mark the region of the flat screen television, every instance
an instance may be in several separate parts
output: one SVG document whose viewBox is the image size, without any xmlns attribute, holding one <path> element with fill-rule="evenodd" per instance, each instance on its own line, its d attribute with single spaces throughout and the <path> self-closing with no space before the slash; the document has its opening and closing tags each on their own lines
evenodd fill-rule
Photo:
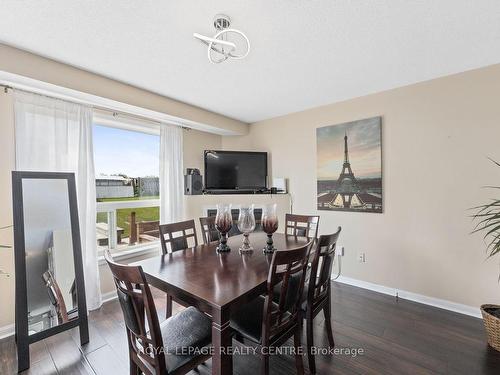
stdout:
<svg viewBox="0 0 500 375">
<path fill-rule="evenodd" d="M 205 176 L 205 190 L 262 190 L 267 188 L 267 152 L 261 152 L 225 151 L 205 150 L 204 154 Z"/>
</svg>

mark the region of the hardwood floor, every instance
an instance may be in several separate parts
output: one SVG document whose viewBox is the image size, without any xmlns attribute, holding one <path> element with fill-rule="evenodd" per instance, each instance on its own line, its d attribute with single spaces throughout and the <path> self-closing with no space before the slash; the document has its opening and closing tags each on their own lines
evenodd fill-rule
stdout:
<svg viewBox="0 0 500 375">
<path fill-rule="evenodd" d="M 380 294 L 354 287 L 333 283 L 332 292 L 333 325 L 336 348 L 361 348 L 365 352 L 355 357 L 343 354 L 316 356 L 317 374 L 500 374 L 500 354 L 487 346 L 484 331 L 481 320 Z M 78 344 L 78 334 L 76 330 L 63 333 L 31 346 L 31 369 L 23 374 L 111 374 L 115 375 L 128 374 L 128 351 L 121 311 L 117 301 L 110 301 L 89 316 L 90 343 L 81 349 Z M 0 374 L 16 374 L 15 344 L 12 337 L 0 341 Z M 239 375 L 254 374 L 259 365 L 259 359 L 253 355 L 234 355 L 234 373 Z M 293 355 L 279 355 L 271 358 L 270 366 L 272 374 L 292 374 L 296 372 Z M 317 346 L 326 348 L 328 342 L 321 313 L 315 320 L 315 338 Z M 165 316 L 165 299 L 162 293 L 154 292 L 160 318 Z M 210 374 L 210 361 L 198 368 L 198 374 Z M 304 355 L 304 363 L 307 372 L 307 359 Z"/>
</svg>

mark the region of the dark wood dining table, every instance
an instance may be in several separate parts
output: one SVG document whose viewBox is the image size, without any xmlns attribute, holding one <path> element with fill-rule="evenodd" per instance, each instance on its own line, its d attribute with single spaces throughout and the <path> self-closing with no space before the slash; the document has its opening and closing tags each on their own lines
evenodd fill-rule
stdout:
<svg viewBox="0 0 500 375">
<path fill-rule="evenodd" d="M 227 241 L 232 251 L 225 253 L 216 253 L 217 243 L 202 245 L 160 256 L 149 258 L 133 264 L 141 265 L 149 283 L 155 287 L 211 315 L 212 319 L 212 343 L 213 347 L 212 368 L 212 374 L 225 375 L 232 374 L 232 357 L 231 353 L 232 339 L 230 324 L 231 313 L 249 301 L 264 293 L 272 254 L 264 254 L 262 250 L 267 239 L 265 233 L 261 232 L 250 233 L 250 241 L 255 250 L 251 253 L 240 254 L 239 249 L 243 239 L 242 235 L 231 237 Z M 275 233 L 273 237 L 275 247 L 279 250 L 284 250 L 302 246 L 308 243 L 308 238 Z"/>
</svg>

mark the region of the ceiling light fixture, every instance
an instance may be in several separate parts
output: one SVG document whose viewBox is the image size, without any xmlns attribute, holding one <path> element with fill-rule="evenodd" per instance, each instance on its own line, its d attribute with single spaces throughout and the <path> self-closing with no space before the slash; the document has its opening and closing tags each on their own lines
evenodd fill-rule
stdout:
<svg viewBox="0 0 500 375">
<path fill-rule="evenodd" d="M 208 46 L 207 52 L 207 56 L 210 62 L 215 64 L 225 61 L 229 58 L 236 59 L 243 59 L 250 53 L 250 43 L 248 37 L 240 30 L 229 28 L 231 23 L 230 19 L 227 15 L 219 14 L 214 17 L 214 26 L 216 30 L 216 34 L 212 37 L 205 36 L 198 33 L 193 33 L 193 36 L 204 43 Z M 246 43 L 245 49 L 238 53 L 236 43 L 237 41 Z"/>
</svg>

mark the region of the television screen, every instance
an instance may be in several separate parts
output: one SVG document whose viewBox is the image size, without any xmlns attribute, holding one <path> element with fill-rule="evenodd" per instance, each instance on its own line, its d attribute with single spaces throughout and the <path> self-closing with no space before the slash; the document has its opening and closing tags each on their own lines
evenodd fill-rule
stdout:
<svg viewBox="0 0 500 375">
<path fill-rule="evenodd" d="M 261 152 L 218 151 L 206 150 L 204 154 L 205 158 L 205 187 L 207 190 L 214 189 L 239 189 L 258 190 L 267 188 L 267 152 Z"/>
</svg>

